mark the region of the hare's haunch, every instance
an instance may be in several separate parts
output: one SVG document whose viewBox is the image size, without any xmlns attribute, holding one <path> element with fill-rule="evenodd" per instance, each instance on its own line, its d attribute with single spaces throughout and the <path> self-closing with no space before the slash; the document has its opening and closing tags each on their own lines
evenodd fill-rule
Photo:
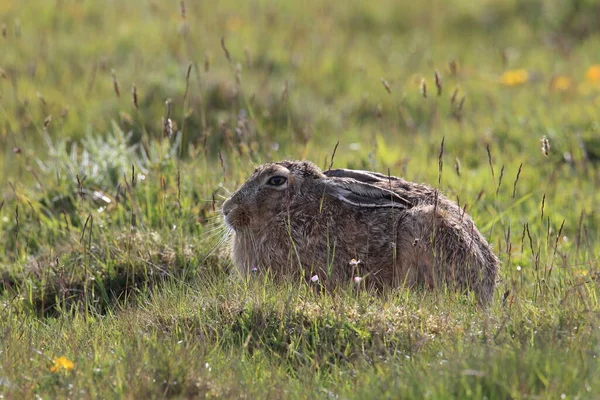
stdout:
<svg viewBox="0 0 600 400">
<path fill-rule="evenodd" d="M 443 284 L 462 291 L 472 289 L 481 303 L 488 303 L 493 297 L 499 262 L 485 239 L 477 229 L 469 216 L 454 203 L 431 187 L 406 181 L 400 178 L 367 171 L 340 169 L 322 171 L 311 162 L 284 161 L 260 165 L 248 180 L 224 202 L 222 209 L 226 225 L 232 230 L 232 246 L 234 263 L 244 274 L 254 269 L 271 271 L 275 277 L 286 277 L 299 274 L 316 275 L 325 283 L 349 281 L 355 277 L 364 278 L 367 285 L 379 287 L 386 285 L 417 285 L 432 289 Z"/>
</svg>

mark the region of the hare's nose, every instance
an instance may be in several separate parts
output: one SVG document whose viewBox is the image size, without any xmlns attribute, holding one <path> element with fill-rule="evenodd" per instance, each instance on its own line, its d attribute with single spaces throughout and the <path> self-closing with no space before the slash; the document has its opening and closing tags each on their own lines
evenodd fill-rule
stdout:
<svg viewBox="0 0 600 400">
<path fill-rule="evenodd" d="M 233 209 L 233 205 L 231 199 L 228 199 L 223 203 L 222 208 L 222 212 L 224 216 L 227 216 L 232 209 Z"/>
</svg>

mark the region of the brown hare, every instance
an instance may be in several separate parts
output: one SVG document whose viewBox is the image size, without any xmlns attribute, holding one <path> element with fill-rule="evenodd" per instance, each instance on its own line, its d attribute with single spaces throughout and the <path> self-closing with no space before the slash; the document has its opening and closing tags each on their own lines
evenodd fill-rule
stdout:
<svg viewBox="0 0 600 400">
<path fill-rule="evenodd" d="M 276 277 L 288 277 L 300 274 L 318 279 L 325 284 L 363 279 L 367 286 L 374 287 L 407 285 L 434 288 L 443 284 L 462 291 L 472 290 L 481 304 L 488 304 L 493 297 L 499 263 L 486 240 L 476 228 L 472 219 L 455 204 L 431 187 L 406 181 L 400 178 L 367 171 L 340 169 L 322 171 L 310 161 L 284 161 L 260 165 L 248 180 L 224 202 L 222 209 L 226 225 L 231 229 L 233 262 L 244 273 L 254 270 L 268 270 Z"/>
</svg>

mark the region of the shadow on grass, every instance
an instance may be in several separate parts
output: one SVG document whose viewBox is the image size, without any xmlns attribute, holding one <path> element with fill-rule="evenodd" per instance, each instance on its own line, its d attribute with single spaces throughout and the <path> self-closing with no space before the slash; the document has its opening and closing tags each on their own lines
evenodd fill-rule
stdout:
<svg viewBox="0 0 600 400">
<path fill-rule="evenodd" d="M 46 255 L 38 256 L 31 260 L 21 269 L 10 268 L 0 272 L 0 295 L 4 295 L 13 301 L 21 301 L 26 309 L 41 317 L 55 317 L 65 312 L 79 311 L 104 314 L 116 305 L 134 295 L 146 292 L 171 280 L 188 282 L 201 274 L 217 277 L 227 275 L 229 266 L 224 258 L 211 255 L 194 254 L 189 246 L 182 249 L 176 249 L 165 243 L 156 233 L 144 234 L 137 232 L 119 238 L 102 248 L 98 246 L 71 248 L 52 258 Z"/>
</svg>

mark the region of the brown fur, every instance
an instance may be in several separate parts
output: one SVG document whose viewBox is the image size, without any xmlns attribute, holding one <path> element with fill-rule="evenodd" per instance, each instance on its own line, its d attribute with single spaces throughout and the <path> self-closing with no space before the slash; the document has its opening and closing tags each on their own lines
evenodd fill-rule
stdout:
<svg viewBox="0 0 600 400">
<path fill-rule="evenodd" d="M 322 171 L 310 162 L 284 161 L 260 165 L 252 175 L 222 206 L 226 224 L 233 229 L 232 246 L 234 263 L 244 273 L 255 267 L 261 270 L 270 270 L 274 276 L 284 277 L 301 273 L 308 276 L 317 274 L 322 282 L 331 283 L 347 282 L 355 276 L 364 277 L 369 286 L 402 285 L 435 288 L 443 284 L 458 290 L 472 290 L 483 305 L 493 298 L 499 262 L 485 239 L 476 228 L 472 219 L 455 204 L 431 187 L 367 171 L 339 170 Z M 273 175 L 287 178 L 285 185 L 273 186 L 266 183 Z M 358 265 L 351 265 L 351 259 L 361 260 Z"/>
</svg>

